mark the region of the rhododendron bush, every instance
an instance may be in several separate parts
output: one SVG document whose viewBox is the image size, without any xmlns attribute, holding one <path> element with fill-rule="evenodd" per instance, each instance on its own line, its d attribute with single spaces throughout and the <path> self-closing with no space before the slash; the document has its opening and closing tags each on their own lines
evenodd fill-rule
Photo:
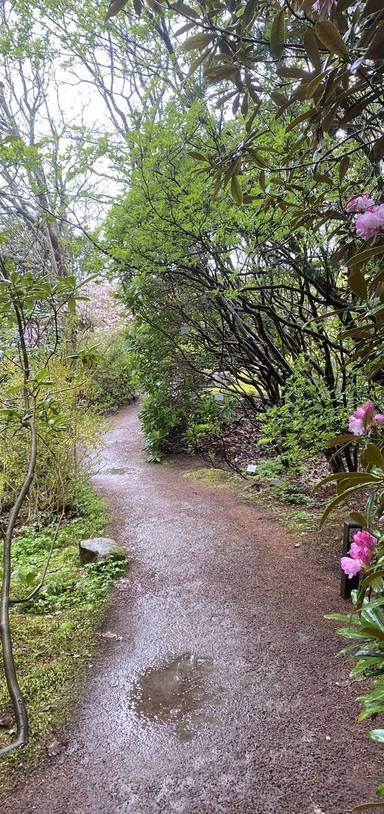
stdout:
<svg viewBox="0 0 384 814">
<path fill-rule="evenodd" d="M 332 509 L 362 491 L 368 494 L 365 511 L 350 512 L 350 517 L 361 526 L 361 530 L 355 532 L 347 554 L 341 557 L 340 565 L 348 580 L 359 575 L 359 588 L 351 593 L 354 607 L 352 612 L 344 614 L 329 614 L 328 618 L 344 623 L 337 632 L 347 640 L 348 644 L 342 652 L 355 662 L 350 674 L 351 681 L 371 680 L 371 688 L 359 697 L 361 708 L 359 721 L 384 713 L 384 653 L 383 649 L 384 633 L 384 471 L 384 415 L 377 410 L 373 401 L 369 400 L 354 410 L 349 419 L 349 429 L 359 448 L 360 468 L 356 473 L 339 473 L 325 478 L 322 483 L 335 482 L 337 495 L 330 501 L 323 515 L 323 524 Z M 384 742 L 384 728 L 374 728 L 369 733 L 373 741 Z M 347 443 L 351 440 L 347 435 L 338 439 L 332 439 L 331 443 Z M 383 787 L 379 785 L 377 794 L 382 795 Z"/>
</svg>

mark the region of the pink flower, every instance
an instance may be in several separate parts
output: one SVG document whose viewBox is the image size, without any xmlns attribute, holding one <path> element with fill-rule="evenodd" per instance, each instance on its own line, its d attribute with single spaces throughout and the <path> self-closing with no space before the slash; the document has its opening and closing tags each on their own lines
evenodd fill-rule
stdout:
<svg viewBox="0 0 384 814">
<path fill-rule="evenodd" d="M 353 413 L 349 418 L 349 428 L 350 432 L 357 436 L 362 436 L 365 432 L 364 423 L 362 419 L 356 418 Z"/>
<path fill-rule="evenodd" d="M 363 212 L 355 215 L 356 235 L 366 240 L 376 236 L 380 230 L 384 228 L 384 204 L 376 205 L 370 207 Z"/>
<path fill-rule="evenodd" d="M 346 206 L 346 211 L 349 213 L 353 213 L 364 212 L 371 207 L 375 206 L 375 201 L 371 198 L 367 192 L 364 192 L 351 197 Z"/>
<path fill-rule="evenodd" d="M 349 418 L 349 428 L 350 432 L 357 436 L 360 436 L 368 432 L 375 424 L 382 425 L 384 424 L 384 416 L 380 414 L 375 415 L 375 407 L 373 401 L 367 401 L 362 406 L 357 408 Z"/>
<path fill-rule="evenodd" d="M 333 8 L 336 4 L 338 0 L 316 0 L 312 5 L 313 10 L 323 16 L 328 17 L 330 16 Z"/>
<path fill-rule="evenodd" d="M 361 571 L 362 567 L 360 561 L 346 556 L 343 556 L 340 561 L 341 567 L 345 574 L 350 578 L 356 575 Z"/>
<path fill-rule="evenodd" d="M 367 400 L 360 408 L 357 408 L 356 413 L 358 413 L 360 417 L 365 418 L 367 421 L 372 419 L 374 415 L 375 408 L 374 404 L 371 400 Z"/>
<path fill-rule="evenodd" d="M 367 546 L 363 546 L 356 544 L 358 543 L 353 542 L 348 553 L 351 558 L 358 560 L 365 565 L 369 564 L 371 559 L 372 553 L 371 549 Z"/>
<path fill-rule="evenodd" d="M 379 519 L 380 524 L 381 523 L 384 523 L 384 515 L 381 515 Z"/>
<path fill-rule="evenodd" d="M 353 541 L 352 545 L 356 545 L 364 547 L 368 547 L 371 550 L 373 550 L 377 543 L 377 539 L 366 530 L 358 531 L 353 535 Z"/>
<path fill-rule="evenodd" d="M 377 539 L 366 530 L 357 531 L 353 536 L 353 541 L 348 552 L 349 556 L 345 556 L 341 558 L 341 567 L 344 572 L 350 579 L 369 565 L 371 561 L 374 549 L 377 543 Z"/>
</svg>

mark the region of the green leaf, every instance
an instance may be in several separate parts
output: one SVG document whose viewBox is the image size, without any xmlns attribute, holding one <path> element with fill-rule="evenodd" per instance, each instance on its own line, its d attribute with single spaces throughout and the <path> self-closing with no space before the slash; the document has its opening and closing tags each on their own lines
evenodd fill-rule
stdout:
<svg viewBox="0 0 384 814">
<path fill-rule="evenodd" d="M 320 523 L 320 528 L 322 528 L 325 522 L 329 515 L 333 510 L 336 506 L 343 502 L 351 495 L 363 488 L 363 483 L 348 489 L 340 495 L 339 495 L 330 502 L 324 511 Z"/>
<path fill-rule="evenodd" d="M 365 58 L 375 60 L 384 58 L 384 22 L 382 22 L 377 28 L 367 49 L 364 55 Z"/>
<path fill-rule="evenodd" d="M 351 289 L 360 299 L 365 300 L 367 299 L 367 286 L 366 281 L 364 276 L 357 265 L 353 265 L 348 274 L 348 282 Z"/>
<path fill-rule="evenodd" d="M 243 195 L 241 187 L 238 176 L 234 174 L 231 179 L 231 193 L 234 200 L 240 206 L 243 202 Z"/>
<path fill-rule="evenodd" d="M 342 182 L 348 170 L 350 164 L 350 160 L 348 156 L 344 155 L 341 159 L 339 165 L 339 179 L 340 183 Z"/>
<path fill-rule="evenodd" d="M 351 624 L 353 620 L 353 612 L 349 613 L 351 614 L 333 613 L 325 614 L 324 617 L 325 619 L 330 620 L 340 621 L 345 623 L 347 624 Z"/>
<path fill-rule="evenodd" d="M 275 59 L 280 59 L 284 51 L 285 35 L 285 22 L 284 9 L 281 9 L 275 16 L 272 23 L 270 39 L 270 47 L 272 55 Z"/>
<path fill-rule="evenodd" d="M 354 512 L 350 512 L 349 517 L 364 528 L 366 527 L 366 519 L 365 515 L 361 512 L 357 512 L 353 511 Z"/>
<path fill-rule="evenodd" d="M 380 136 L 372 147 L 370 151 L 370 159 L 374 161 L 378 161 L 382 159 L 384 155 L 384 136 Z"/>
<path fill-rule="evenodd" d="M 319 73 L 315 78 L 305 85 L 305 94 L 307 99 L 313 98 L 320 86 L 322 82 L 324 75 L 323 73 Z"/>
<path fill-rule="evenodd" d="M 365 250 L 351 257 L 348 261 L 349 265 L 363 264 L 374 256 L 378 256 L 384 254 L 384 244 L 381 244 Z"/>
<path fill-rule="evenodd" d="M 320 70 L 321 65 L 321 61 L 317 38 L 309 28 L 304 35 L 303 41 L 305 49 L 311 62 L 316 70 Z"/>
<path fill-rule="evenodd" d="M 341 434 L 343 435 L 334 436 L 328 439 L 327 440 L 325 446 L 330 447 L 347 444 L 354 443 L 359 443 L 359 437 L 352 434 Z"/>
<path fill-rule="evenodd" d="M 183 14 L 187 17 L 191 17 L 196 18 L 199 16 L 198 12 L 180 0 L 176 3 L 175 7 L 179 12 Z"/>
<path fill-rule="evenodd" d="M 209 52 L 209 49 L 207 49 L 202 52 L 198 57 L 194 59 L 190 65 L 188 72 L 185 78 L 186 79 L 190 78 L 193 74 L 202 64 L 206 58 Z"/>
<path fill-rule="evenodd" d="M 355 628 L 349 627 L 345 628 L 337 628 L 336 631 L 337 634 L 346 638 L 356 639 L 360 639 L 364 638 L 364 636 L 360 630 Z"/>
<path fill-rule="evenodd" d="M 118 14 L 127 4 L 128 0 L 113 0 L 110 4 L 105 17 L 105 21 L 107 21 Z"/>
<path fill-rule="evenodd" d="M 211 43 L 213 39 L 213 35 L 209 34 L 200 33 L 187 38 L 181 46 L 184 51 L 196 50 L 200 50 L 205 47 L 209 43 Z"/>
<path fill-rule="evenodd" d="M 384 469 L 384 457 L 381 451 L 377 445 L 371 442 L 370 441 L 364 451 L 364 458 L 366 462 L 370 465 L 377 466 Z"/>
<path fill-rule="evenodd" d="M 190 151 L 187 151 L 187 155 L 188 155 L 196 160 L 201 161 L 207 162 L 208 161 L 207 157 L 203 154 L 197 151 L 192 150 L 188 150 Z"/>
<path fill-rule="evenodd" d="M 316 23 L 315 31 L 318 38 L 327 50 L 342 57 L 348 57 L 348 49 L 337 27 L 329 20 L 321 20 Z"/>
</svg>

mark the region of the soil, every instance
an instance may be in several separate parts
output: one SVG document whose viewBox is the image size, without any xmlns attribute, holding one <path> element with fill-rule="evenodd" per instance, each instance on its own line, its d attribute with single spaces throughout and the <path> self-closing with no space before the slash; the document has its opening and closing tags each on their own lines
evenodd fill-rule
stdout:
<svg viewBox="0 0 384 814">
<path fill-rule="evenodd" d="M 347 686 L 347 663 L 334 657 L 341 644 L 324 613 L 349 607 L 338 597 L 339 577 L 311 559 L 290 539 L 265 506 L 246 505 L 228 489 L 216 488 L 186 477 L 184 459 L 161 466 L 145 463 L 136 406 L 131 406 L 115 418 L 113 428 L 106 436 L 102 469 L 94 479 L 95 487 L 109 501 L 113 514 L 113 535 L 135 558 L 126 578 L 116 585 L 100 639 L 98 656 L 75 719 L 60 737 L 67 746 L 1 806 L 2 814 L 246 814 L 349 814 L 353 805 L 374 798 L 375 787 L 382 779 L 382 749 L 365 737 L 370 725 L 356 723 L 358 687 Z"/>
</svg>

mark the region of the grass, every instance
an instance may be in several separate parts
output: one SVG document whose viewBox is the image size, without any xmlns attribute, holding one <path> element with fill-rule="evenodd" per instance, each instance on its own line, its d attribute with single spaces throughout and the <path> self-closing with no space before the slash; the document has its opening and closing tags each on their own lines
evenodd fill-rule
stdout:
<svg viewBox="0 0 384 814">
<path fill-rule="evenodd" d="M 85 676 L 92 662 L 96 633 L 105 612 L 109 586 L 126 568 L 126 562 L 114 560 L 80 566 L 78 544 L 81 539 L 103 534 L 108 519 L 104 502 L 88 488 L 80 491 L 75 509 L 76 515 L 65 522 L 58 534 L 49 570 L 43 589 L 32 602 L 14 607 L 11 620 L 17 669 L 29 712 L 31 736 L 27 746 L 3 758 L 0 763 L 0 797 L 6 796 L 15 785 L 20 774 L 31 771 L 37 764 L 50 740 L 69 718 L 78 700 Z M 28 596 L 42 570 L 55 528 L 51 526 L 40 530 L 36 525 L 22 528 L 14 544 L 12 596 Z M 0 727 L 0 745 L 5 745 L 12 738 L 13 718 L 4 678 L 0 682 L 0 722 L 7 725 Z"/>
<path fill-rule="evenodd" d="M 219 487 L 229 487 L 234 481 L 234 474 L 223 469 L 212 467 L 204 467 L 192 470 L 185 473 L 184 476 L 204 484 Z"/>
</svg>

